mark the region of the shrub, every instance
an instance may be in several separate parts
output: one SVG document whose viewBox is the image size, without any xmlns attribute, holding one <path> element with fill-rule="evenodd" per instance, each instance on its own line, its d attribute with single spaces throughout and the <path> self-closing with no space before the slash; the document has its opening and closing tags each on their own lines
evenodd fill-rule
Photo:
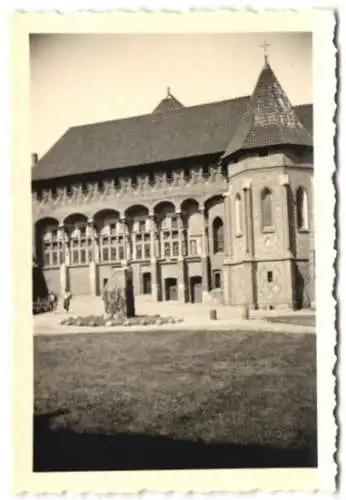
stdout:
<svg viewBox="0 0 346 500">
<path fill-rule="evenodd" d="M 90 315 L 85 317 L 75 317 L 71 316 L 60 321 L 61 325 L 71 326 L 72 325 L 80 327 L 100 327 L 105 326 L 109 327 L 114 326 L 142 326 L 153 325 L 172 324 L 184 321 L 180 318 L 169 317 L 163 318 L 158 315 L 148 316 L 140 316 L 129 318 L 121 317 L 121 316 L 105 319 L 104 315 L 96 316 Z"/>
<path fill-rule="evenodd" d="M 125 295 L 123 290 L 119 288 L 115 288 L 113 289 L 105 289 L 102 296 L 104 302 L 106 315 L 110 317 L 114 317 L 115 316 L 120 317 L 124 317 L 125 315 L 126 304 Z"/>
</svg>

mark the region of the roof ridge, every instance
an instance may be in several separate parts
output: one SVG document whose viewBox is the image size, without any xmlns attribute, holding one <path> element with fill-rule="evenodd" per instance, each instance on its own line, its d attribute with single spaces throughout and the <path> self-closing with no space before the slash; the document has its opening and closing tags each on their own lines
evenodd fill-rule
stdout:
<svg viewBox="0 0 346 500">
<path fill-rule="evenodd" d="M 77 128 L 98 125 L 123 121 L 143 118 L 156 115 L 155 113 L 151 112 L 152 113 L 147 113 L 139 115 L 135 115 L 126 117 L 94 122 L 76 125 L 71 126 L 66 130 L 71 130 Z M 220 100 L 221 101 L 212 101 L 199 104 L 195 104 L 191 106 L 184 106 L 181 108 L 174 109 L 169 112 L 169 114 L 182 112 L 196 108 L 201 108 L 205 106 L 210 106 L 214 104 L 220 104 L 245 99 L 250 99 L 251 95 L 244 95 L 246 96 L 241 96 L 233 98 Z M 157 115 L 165 115 L 163 113 L 157 113 Z"/>
</svg>

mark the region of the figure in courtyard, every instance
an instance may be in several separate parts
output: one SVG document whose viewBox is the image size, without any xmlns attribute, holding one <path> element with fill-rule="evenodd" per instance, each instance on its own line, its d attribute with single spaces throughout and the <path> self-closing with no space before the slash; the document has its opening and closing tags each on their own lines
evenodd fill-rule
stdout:
<svg viewBox="0 0 346 500">
<path fill-rule="evenodd" d="M 66 289 L 64 295 L 64 300 L 63 304 L 64 310 L 68 313 L 70 308 L 70 304 L 72 296 L 71 291 L 70 293 L 69 289 Z"/>
<path fill-rule="evenodd" d="M 48 299 L 49 307 L 51 311 L 55 311 L 57 309 L 58 301 L 58 296 L 54 292 L 50 291 L 48 297 Z"/>
</svg>

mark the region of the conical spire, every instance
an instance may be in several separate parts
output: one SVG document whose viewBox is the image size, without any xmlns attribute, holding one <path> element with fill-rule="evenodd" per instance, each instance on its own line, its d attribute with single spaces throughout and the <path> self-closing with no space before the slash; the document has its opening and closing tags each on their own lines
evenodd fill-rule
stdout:
<svg viewBox="0 0 346 500">
<path fill-rule="evenodd" d="M 247 109 L 241 119 L 238 128 L 230 142 L 223 156 L 223 160 L 238 151 L 271 146 L 289 144 L 307 146 L 312 146 L 312 136 L 310 132 L 306 130 L 298 118 L 287 96 L 280 85 L 268 61 L 267 57 L 265 57 L 265 63 L 250 100 Z"/>
<path fill-rule="evenodd" d="M 154 110 L 153 113 L 164 113 L 172 111 L 183 108 L 184 107 L 182 103 L 177 99 L 173 96 L 170 90 L 170 87 L 167 87 L 167 94 L 165 98 L 161 100 L 161 101 L 158 105 Z"/>
</svg>

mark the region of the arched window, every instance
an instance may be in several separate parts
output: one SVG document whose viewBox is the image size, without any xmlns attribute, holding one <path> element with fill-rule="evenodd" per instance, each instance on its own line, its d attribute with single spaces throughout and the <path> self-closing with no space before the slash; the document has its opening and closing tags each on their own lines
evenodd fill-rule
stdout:
<svg viewBox="0 0 346 500">
<path fill-rule="evenodd" d="M 146 259 L 150 259 L 151 255 L 151 240 L 149 223 L 149 219 L 145 218 L 140 218 L 134 222 L 132 230 L 133 232 L 133 236 L 134 258 L 138 260 Z"/>
<path fill-rule="evenodd" d="M 90 261 L 92 257 L 91 246 L 91 238 L 87 234 L 87 224 L 76 224 L 70 234 L 70 245 L 71 263 L 72 265 L 81 264 L 85 264 Z"/>
<path fill-rule="evenodd" d="M 296 194 L 297 214 L 297 222 L 298 230 L 308 230 L 308 204 L 307 191 L 303 187 L 299 187 Z"/>
<path fill-rule="evenodd" d="M 56 266 L 59 264 L 58 241 L 58 228 L 47 228 L 43 234 L 43 258 L 44 266 Z"/>
<path fill-rule="evenodd" d="M 179 227 L 179 221 L 180 215 L 170 214 L 164 217 L 161 222 L 160 227 L 161 254 L 162 258 L 168 258 L 177 257 L 182 254 L 182 250 L 179 244 L 179 231 L 182 231 Z"/>
<path fill-rule="evenodd" d="M 220 217 L 216 217 L 213 222 L 213 227 L 212 225 L 213 233 L 213 243 L 214 253 L 223 252 L 224 250 L 224 225 L 222 220 Z"/>
<path fill-rule="evenodd" d="M 43 265 L 46 267 L 52 267 L 62 265 L 65 261 L 65 244 L 67 240 L 65 236 L 65 232 L 63 229 L 59 229 L 57 226 L 46 228 L 42 234 L 42 238 L 41 242 L 42 246 L 42 253 L 40 254 L 43 258 Z"/>
<path fill-rule="evenodd" d="M 240 236 L 242 234 L 242 230 L 241 211 L 241 197 L 239 193 L 236 194 L 235 203 L 235 224 L 236 236 Z"/>
<path fill-rule="evenodd" d="M 272 193 L 270 189 L 268 188 L 264 188 L 261 194 L 261 201 L 262 223 L 262 228 L 264 229 L 273 228 L 273 223 L 272 200 Z"/>
<path fill-rule="evenodd" d="M 100 231 L 100 235 L 99 239 L 100 245 L 100 258 L 101 262 L 116 261 L 117 259 L 117 244 L 116 231 L 117 227 L 116 224 L 116 220 L 112 221 L 105 221 Z"/>
<path fill-rule="evenodd" d="M 104 221 L 103 225 L 100 230 L 100 235 L 99 239 L 100 243 L 100 262 L 109 262 L 120 261 L 125 258 L 124 239 L 124 227 L 122 227 L 116 219 L 112 220 L 108 220 Z"/>
</svg>

